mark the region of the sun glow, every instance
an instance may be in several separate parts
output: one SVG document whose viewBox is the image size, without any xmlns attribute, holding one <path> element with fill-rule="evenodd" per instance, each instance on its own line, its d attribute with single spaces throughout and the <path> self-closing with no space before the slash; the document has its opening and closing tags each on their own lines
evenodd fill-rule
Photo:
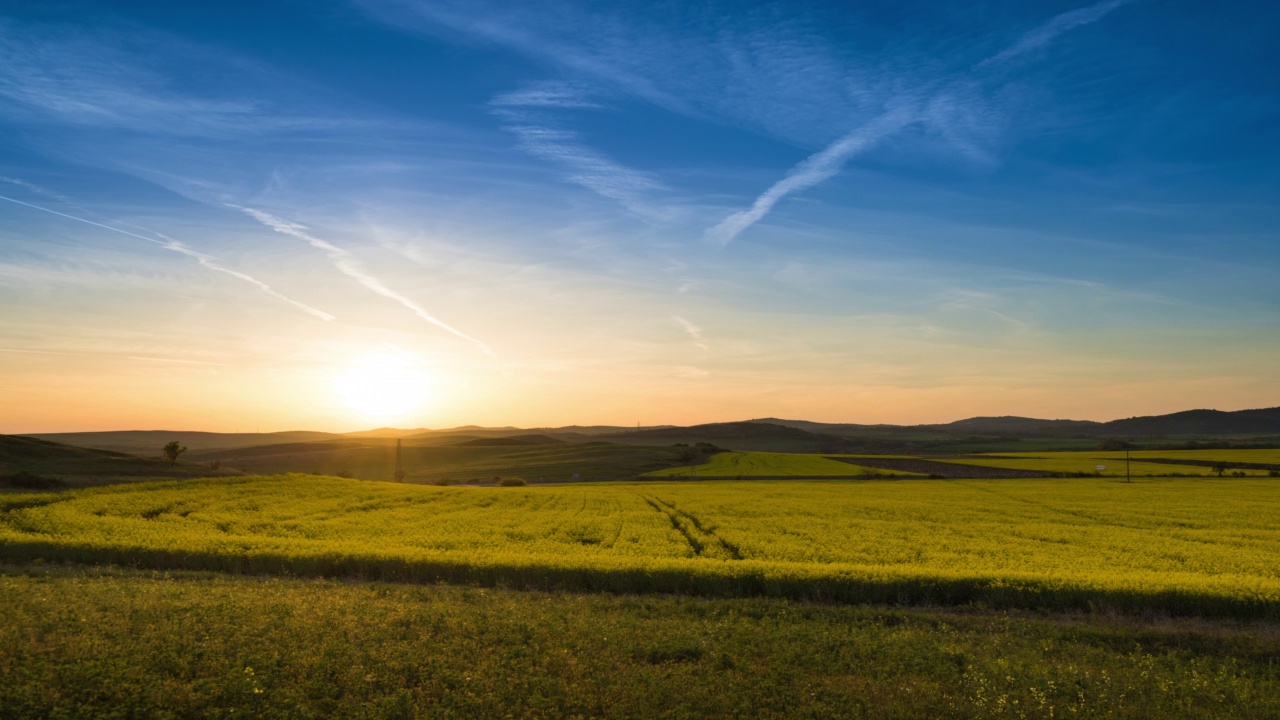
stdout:
<svg viewBox="0 0 1280 720">
<path fill-rule="evenodd" d="M 370 419 L 389 420 L 404 419 L 424 404 L 430 395 L 431 379 L 416 368 L 415 357 L 404 351 L 396 349 L 377 352 L 364 357 L 334 379 L 334 388 L 347 406 Z"/>
</svg>

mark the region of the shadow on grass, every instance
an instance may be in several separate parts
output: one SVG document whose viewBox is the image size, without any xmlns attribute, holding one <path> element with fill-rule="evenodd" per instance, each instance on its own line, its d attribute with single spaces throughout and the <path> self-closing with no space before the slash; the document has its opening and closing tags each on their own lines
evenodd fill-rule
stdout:
<svg viewBox="0 0 1280 720">
<path fill-rule="evenodd" d="M 1065 612 L 1096 612 L 1246 619 L 1280 619 L 1280 603 L 1263 598 L 1232 597 L 1183 589 L 1125 590 L 1080 587 L 1040 581 L 989 577 L 955 577 L 798 573 L 786 568 L 746 562 L 700 562 L 624 568 L 559 566 L 537 558 L 524 561 L 496 561 L 488 559 L 420 558 L 333 554 L 297 555 L 250 549 L 237 553 L 76 545 L 33 539 L 0 543 L 0 560 L 15 563 L 52 562 L 118 566 L 141 569 L 214 571 L 238 574 L 357 579 L 405 583 L 448 583 L 518 589 L 638 594 L 655 593 L 713 597 L 764 597 L 833 603 L 866 603 L 909 606 L 961 606 Z"/>
</svg>

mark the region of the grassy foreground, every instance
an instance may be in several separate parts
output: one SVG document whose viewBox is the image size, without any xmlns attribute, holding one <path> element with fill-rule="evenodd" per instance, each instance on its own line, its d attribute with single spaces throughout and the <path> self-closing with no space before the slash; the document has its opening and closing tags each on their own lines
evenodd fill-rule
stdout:
<svg viewBox="0 0 1280 720">
<path fill-rule="evenodd" d="M 440 580 L 534 588 L 736 596 L 764 595 L 799 599 L 1076 610 L 1105 607 L 1128 612 L 1154 610 L 1183 615 L 1280 618 L 1280 484 L 1270 479 L 1078 480 L 655 483 L 519 488 L 441 488 L 304 476 L 277 476 L 178 481 L 0 498 L 0 559 L 16 562 L 51 560 L 156 568 L 349 577 L 427 582 Z"/>
<path fill-rule="evenodd" d="M 1273 624 L 1075 616 L 807 604 L 781 600 L 599 595 L 114 570 L 9 568 L 0 576 L 0 717 L 119 718 L 705 717 L 980 718 L 1280 718 L 1280 628 Z"/>
</svg>

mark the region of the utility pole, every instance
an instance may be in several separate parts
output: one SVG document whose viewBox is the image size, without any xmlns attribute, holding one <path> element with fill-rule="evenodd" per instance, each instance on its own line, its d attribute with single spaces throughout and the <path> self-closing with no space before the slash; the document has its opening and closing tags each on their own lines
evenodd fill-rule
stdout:
<svg viewBox="0 0 1280 720">
<path fill-rule="evenodd" d="M 403 482 L 405 475 L 402 463 L 401 440 L 397 438 L 395 451 L 394 472 L 394 480 L 397 482 Z"/>
<path fill-rule="evenodd" d="M 1131 484 L 1130 463 L 1130 451 L 1126 449 L 1126 482 Z"/>
</svg>

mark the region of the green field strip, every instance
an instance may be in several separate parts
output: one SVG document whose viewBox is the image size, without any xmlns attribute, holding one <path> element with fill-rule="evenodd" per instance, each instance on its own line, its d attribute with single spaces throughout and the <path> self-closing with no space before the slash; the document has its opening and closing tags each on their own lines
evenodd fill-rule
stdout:
<svg viewBox="0 0 1280 720">
<path fill-rule="evenodd" d="M 1044 454 L 1039 456 L 1014 459 L 1002 457 L 954 457 L 938 458 L 942 462 L 987 467 L 1038 471 L 1068 474 L 1100 474 L 1104 476 L 1126 476 L 1125 458 L 1077 457 L 1065 458 Z M 1129 473 L 1138 476 L 1162 477 L 1176 474 L 1206 476 L 1213 474 L 1211 468 L 1191 465 L 1179 465 L 1139 461 L 1135 459 L 1129 463 Z M 1269 474 L 1264 470 L 1242 470 L 1246 475 L 1263 476 Z M 1096 470 L 1098 465 L 1104 465 L 1105 469 L 1101 471 Z"/>
<path fill-rule="evenodd" d="M 643 477 L 683 477 L 746 478 L 753 477 L 776 478 L 794 477 L 813 478 L 824 477 L 889 476 L 918 477 L 918 474 L 867 467 L 830 459 L 825 456 L 809 454 L 764 452 L 734 452 L 718 453 L 710 456 L 705 463 L 698 465 L 669 468 L 647 473 Z"/>
<path fill-rule="evenodd" d="M 1128 453 L 1133 460 L 1142 460 L 1152 458 L 1173 459 L 1212 462 L 1222 461 L 1280 465 L 1280 449 L 1207 449 L 1205 450 L 1133 450 Z M 1123 461 L 1126 455 L 1125 451 L 1096 451 L 1045 452 L 1002 452 L 989 454 L 994 456 L 1007 457 L 1082 459 L 1099 459 L 1106 462 Z"/>
</svg>

